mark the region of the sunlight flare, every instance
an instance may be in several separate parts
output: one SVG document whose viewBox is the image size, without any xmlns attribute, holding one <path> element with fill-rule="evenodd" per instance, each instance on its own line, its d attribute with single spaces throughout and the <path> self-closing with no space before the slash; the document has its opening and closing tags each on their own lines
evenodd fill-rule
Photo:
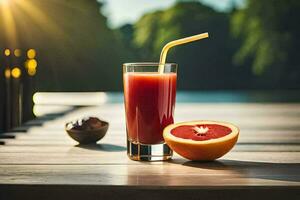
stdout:
<svg viewBox="0 0 300 200">
<path fill-rule="evenodd" d="M 31 20 L 32 24 L 38 26 L 44 33 L 51 34 L 59 35 L 63 37 L 63 38 L 67 38 L 64 32 L 51 17 L 47 16 L 38 5 L 35 5 L 33 1 L 15 0 L 0 0 L 0 24 L 3 24 L 4 35 L 5 37 L 6 45 L 16 49 L 20 43 L 25 42 L 23 41 L 27 39 L 22 37 L 19 32 L 20 24 L 18 20 L 22 19 L 26 16 L 26 20 Z M 29 29 L 31 28 L 27 26 L 26 30 Z"/>
<path fill-rule="evenodd" d="M 42 11 L 38 6 L 29 1 L 16 1 L 16 3 L 20 9 L 20 11 L 22 11 L 36 23 L 41 29 L 47 33 L 52 33 L 57 35 L 61 35 L 65 38 L 65 34 L 61 29 L 56 23 L 54 20 L 49 17 L 44 13 Z"/>
<path fill-rule="evenodd" d="M 4 33 L 5 37 L 8 42 L 8 44 L 15 47 L 17 44 L 17 37 L 16 26 L 13 15 L 11 11 L 11 5 L 8 3 L 11 1 L 7 0 L 0 0 L 1 4 L 0 2 L 1 17 L 3 22 L 2 21 L 4 28 L 5 32 Z"/>
<path fill-rule="evenodd" d="M 5 5 L 9 4 L 10 0 L 0 0 L 0 5 Z"/>
</svg>

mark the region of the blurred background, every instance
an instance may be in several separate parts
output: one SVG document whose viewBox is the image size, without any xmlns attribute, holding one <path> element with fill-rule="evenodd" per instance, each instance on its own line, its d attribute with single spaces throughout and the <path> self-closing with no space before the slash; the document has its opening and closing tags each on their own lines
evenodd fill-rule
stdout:
<svg viewBox="0 0 300 200">
<path fill-rule="evenodd" d="M 0 132 L 12 130 L 37 117 L 47 117 L 59 112 L 64 112 L 77 106 L 98 105 L 107 102 L 123 102 L 122 63 L 129 62 L 158 62 L 161 49 L 169 41 L 209 31 L 210 38 L 174 48 L 169 51 L 167 61 L 179 63 L 177 102 L 300 102 L 300 42 L 298 38 L 300 34 L 300 0 L 294 0 L 174 0 L 50 0 L 0 0 Z"/>
<path fill-rule="evenodd" d="M 6 76 L 16 76 L 29 75 L 33 80 L 35 91 L 122 91 L 122 63 L 127 62 L 151 61 L 158 62 L 161 49 L 168 41 L 208 31 L 211 38 L 202 41 L 174 48 L 168 54 L 167 62 L 175 62 L 179 64 L 178 88 L 182 90 L 269 90 L 300 89 L 300 38 L 300 0 L 200 0 L 196 1 L 178 0 L 125 0 L 11 0 L 0 0 L 0 66 L 2 83 Z"/>
</svg>

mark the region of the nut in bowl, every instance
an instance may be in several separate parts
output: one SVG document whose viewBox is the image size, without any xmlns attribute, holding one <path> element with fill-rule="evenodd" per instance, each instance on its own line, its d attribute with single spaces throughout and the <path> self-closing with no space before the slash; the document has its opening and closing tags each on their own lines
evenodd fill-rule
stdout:
<svg viewBox="0 0 300 200">
<path fill-rule="evenodd" d="M 65 129 L 66 131 L 70 137 L 81 144 L 88 144 L 95 143 L 101 139 L 105 136 L 109 126 L 109 122 L 103 121 L 95 117 L 89 117 L 87 118 L 80 119 L 67 123 L 66 122 Z"/>
</svg>

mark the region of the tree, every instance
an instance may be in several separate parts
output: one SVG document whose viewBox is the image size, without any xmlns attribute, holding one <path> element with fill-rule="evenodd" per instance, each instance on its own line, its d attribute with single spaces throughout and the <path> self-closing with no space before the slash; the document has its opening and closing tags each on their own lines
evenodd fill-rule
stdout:
<svg viewBox="0 0 300 200">
<path fill-rule="evenodd" d="M 257 84 L 269 88 L 300 88 L 300 66 L 299 55 L 300 43 L 298 38 L 300 34 L 299 20 L 300 18 L 300 1 L 296 0 L 271 0 L 265 1 L 255 0 L 251 0 L 245 9 L 239 10 L 233 15 L 231 26 L 233 34 L 242 40 L 242 45 L 235 55 L 234 58 L 235 63 L 241 65 L 249 62 L 253 71 L 259 78 Z"/>
<path fill-rule="evenodd" d="M 179 46 L 170 50 L 167 59 L 168 62 L 175 62 L 179 64 L 179 88 L 184 89 L 215 89 L 219 88 L 228 89 L 232 89 L 238 87 L 243 87 L 243 85 L 237 82 L 236 76 L 241 73 L 246 69 L 235 69 L 231 62 L 231 58 L 235 49 L 236 44 L 231 40 L 229 32 L 229 25 L 230 13 L 218 13 L 211 8 L 203 5 L 198 2 L 177 2 L 174 6 L 163 11 L 158 11 L 144 15 L 134 26 L 134 34 L 133 42 L 136 49 L 138 60 L 158 62 L 161 49 L 168 42 L 180 38 L 208 31 L 210 35 L 209 39 L 204 40 L 183 46 Z"/>
<path fill-rule="evenodd" d="M 49 1 L 31 0 L 26 1 L 16 1 L 11 7 L 16 27 L 18 39 L 18 48 L 24 49 L 33 48 L 37 49 L 38 67 L 37 80 L 38 89 L 44 91 L 85 91 L 122 90 L 121 76 L 122 72 L 122 51 L 113 31 L 108 28 L 106 22 L 106 17 L 99 12 L 102 4 L 96 1 L 78 0 L 53 0 Z M 6 29 L 2 25 L 0 19 L 0 30 Z"/>
</svg>

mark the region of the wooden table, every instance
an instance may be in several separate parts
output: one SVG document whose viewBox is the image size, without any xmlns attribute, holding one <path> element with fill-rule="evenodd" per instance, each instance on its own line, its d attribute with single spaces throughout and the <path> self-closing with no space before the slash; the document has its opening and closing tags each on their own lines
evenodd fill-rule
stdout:
<svg viewBox="0 0 300 200">
<path fill-rule="evenodd" d="M 176 121 L 183 121 L 199 119 L 209 119 L 227 121 L 234 123 L 240 127 L 241 131 L 238 143 L 231 152 L 215 162 L 200 163 L 188 161 L 175 154 L 173 160 L 166 162 L 139 162 L 128 160 L 126 153 L 125 122 L 123 103 L 107 103 L 99 106 L 84 107 L 78 108 L 64 114 L 53 117 L 38 119 L 29 123 L 27 132 L 9 133 L 4 135 L 15 135 L 16 139 L 0 139 L 5 145 L 0 146 L 0 200 L 15 198 L 21 199 L 106 199 L 203 199 L 207 198 L 216 199 L 300 199 L 300 103 L 177 103 L 175 117 Z M 107 136 L 96 145 L 80 146 L 68 137 L 64 130 L 64 123 L 80 117 L 89 115 L 98 116 L 110 122 L 110 126 Z"/>
</svg>

